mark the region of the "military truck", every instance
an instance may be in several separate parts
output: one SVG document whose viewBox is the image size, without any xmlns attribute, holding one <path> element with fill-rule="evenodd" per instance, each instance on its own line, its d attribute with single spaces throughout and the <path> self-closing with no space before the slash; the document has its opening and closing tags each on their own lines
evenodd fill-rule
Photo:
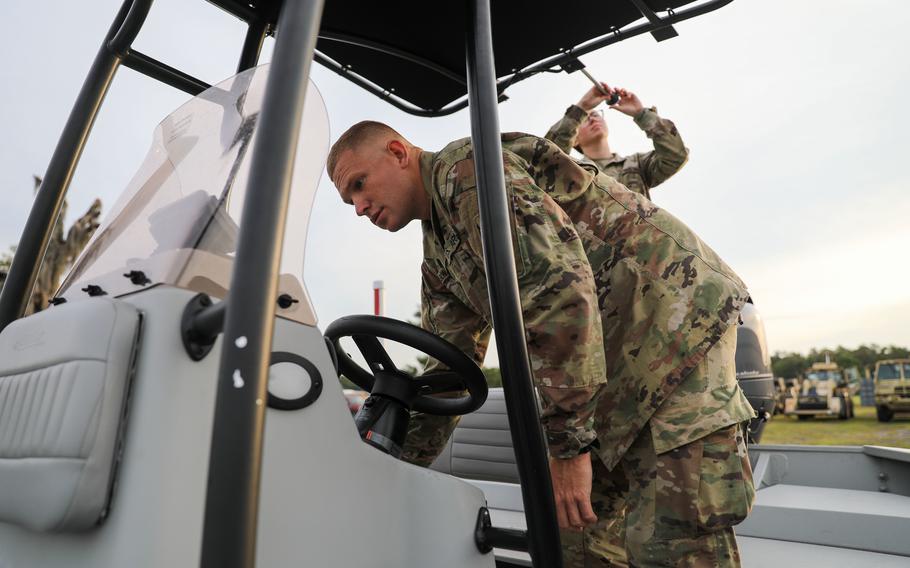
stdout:
<svg viewBox="0 0 910 568">
<path fill-rule="evenodd" d="M 891 421 L 895 413 L 910 412 L 910 359 L 879 360 L 876 364 L 874 374 L 876 412 L 878 421 L 883 422 Z"/>
<path fill-rule="evenodd" d="M 784 414 L 787 406 L 787 400 L 794 399 L 798 396 L 800 379 L 796 378 L 786 378 L 777 377 L 775 380 L 776 395 L 775 402 L 775 414 Z"/>
<path fill-rule="evenodd" d="M 843 421 L 854 416 L 853 403 L 842 370 L 834 363 L 827 361 L 813 363 L 801 382 L 797 396 L 785 399 L 784 415 L 796 415 L 801 421 L 817 416 L 835 416 Z"/>
</svg>

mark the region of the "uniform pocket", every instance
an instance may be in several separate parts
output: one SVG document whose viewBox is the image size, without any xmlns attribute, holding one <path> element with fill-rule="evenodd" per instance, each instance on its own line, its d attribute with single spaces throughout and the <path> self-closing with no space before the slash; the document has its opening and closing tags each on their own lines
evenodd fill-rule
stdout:
<svg viewBox="0 0 910 568">
<path fill-rule="evenodd" d="M 698 496 L 698 524 L 701 529 L 707 531 L 715 531 L 736 525 L 744 520 L 751 510 L 755 495 L 751 467 L 742 430 L 737 423 L 711 434 L 703 439 L 703 451 Z"/>
<path fill-rule="evenodd" d="M 473 254 L 470 258 L 471 262 L 477 263 L 478 268 L 483 268 L 481 233 L 479 226 L 480 222 L 477 190 L 473 189 L 462 193 L 455 198 L 455 207 L 460 213 L 462 226 L 461 228 L 467 239 L 467 244 L 472 249 Z M 524 276 L 530 263 L 527 241 L 528 237 L 527 232 L 521 224 L 517 222 L 516 211 L 519 206 L 514 190 L 511 186 L 507 185 L 509 201 L 509 220 L 516 270 L 518 277 Z M 451 243 L 449 237 L 446 237 L 446 254 L 449 258 L 459 246 L 459 238 L 456 236 Z M 467 223 L 473 224 L 468 228 Z"/>
</svg>

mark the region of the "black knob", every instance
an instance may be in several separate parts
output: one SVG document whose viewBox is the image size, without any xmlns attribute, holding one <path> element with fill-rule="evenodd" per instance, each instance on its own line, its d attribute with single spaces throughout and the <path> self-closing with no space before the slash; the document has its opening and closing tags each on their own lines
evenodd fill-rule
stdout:
<svg viewBox="0 0 910 568">
<path fill-rule="evenodd" d="M 127 278 L 135 285 L 139 286 L 143 286 L 151 283 L 151 280 L 147 277 L 143 271 L 135 270 L 131 270 L 131 271 L 122 275 Z"/>
<path fill-rule="evenodd" d="M 81 290 L 85 292 L 91 297 L 107 295 L 107 294 L 100 286 L 91 284 Z"/>
<path fill-rule="evenodd" d="M 278 306 L 283 309 L 287 309 L 291 307 L 294 303 L 298 303 L 300 301 L 285 293 L 279 296 L 277 300 Z"/>
</svg>

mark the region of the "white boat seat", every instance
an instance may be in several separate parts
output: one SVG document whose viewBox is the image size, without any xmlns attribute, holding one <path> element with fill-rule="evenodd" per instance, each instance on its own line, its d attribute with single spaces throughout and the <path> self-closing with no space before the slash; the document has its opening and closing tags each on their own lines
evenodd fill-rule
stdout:
<svg viewBox="0 0 910 568">
<path fill-rule="evenodd" d="M 465 479 L 518 483 L 519 481 L 503 392 L 501 388 L 490 389 L 487 400 L 482 407 L 473 413 L 463 416 L 443 451 L 430 468 Z"/>
<path fill-rule="evenodd" d="M 136 345 L 140 327 L 140 313 L 129 304 L 107 298 L 94 298 L 86 301 L 63 304 L 13 322 L 0 335 L 0 520 L 37 531 L 71 531 L 88 529 L 101 522 L 109 507 L 122 432 Z"/>
</svg>

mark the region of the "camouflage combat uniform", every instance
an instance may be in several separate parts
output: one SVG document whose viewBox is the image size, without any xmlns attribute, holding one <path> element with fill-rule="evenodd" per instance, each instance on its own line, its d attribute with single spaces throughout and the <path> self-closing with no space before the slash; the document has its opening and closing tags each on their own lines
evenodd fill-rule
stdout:
<svg viewBox="0 0 910 568">
<path fill-rule="evenodd" d="M 643 109 L 633 120 L 654 142 L 654 151 L 643 152 L 624 157 L 615 153 L 609 158 L 594 160 L 584 157 L 581 162 L 594 164 L 604 173 L 617 180 L 631 190 L 650 198 L 650 189 L 664 182 L 682 168 L 688 160 L 689 151 L 685 146 L 675 125 L 669 120 L 660 117 L 654 107 Z M 573 104 L 566 111 L 565 115 L 547 131 L 546 137 L 567 153 L 575 146 L 578 129 L 588 116 L 588 112 Z"/>
<path fill-rule="evenodd" d="M 673 559 L 677 545 L 694 559 L 719 548 L 731 558 L 736 554 L 731 525 L 742 519 L 752 499 L 727 498 L 728 493 L 744 496 L 752 489 L 747 461 L 724 457 L 715 468 L 723 478 L 704 470 L 721 452 L 708 453 L 707 442 L 718 436 L 736 452 L 735 426 L 754 415 L 736 381 L 731 350 L 722 348 L 723 364 L 710 364 L 714 344 L 729 345 L 739 312 L 748 295 L 744 283 L 682 222 L 590 165 L 579 164 L 548 140 L 525 134 L 505 134 L 503 140 L 506 185 L 511 203 L 512 237 L 532 373 L 542 403 L 541 417 L 551 456 L 571 458 L 596 441 L 597 483 L 625 483 L 620 492 L 624 500 L 614 512 L 625 512 L 625 547 L 636 564 L 649 565 L 645 550 L 662 550 Z M 424 261 L 422 265 L 422 326 L 482 361 L 490 331 L 490 310 L 484 273 L 471 141 L 462 139 L 435 154 L 424 152 L 419 159 L 425 186 L 432 200 L 431 220 L 424 222 Z M 428 466 L 442 448 L 458 420 L 418 414 L 410 426 L 404 458 Z M 678 511 L 677 487 L 656 482 L 674 459 L 690 477 L 676 481 L 689 499 L 685 511 Z M 673 515 L 686 515 L 694 509 L 714 511 L 710 522 L 680 525 Z M 623 549 L 598 562 L 624 562 Z M 593 532 L 593 539 L 615 542 L 615 534 Z M 733 500 L 741 515 L 723 506 Z"/>
</svg>

